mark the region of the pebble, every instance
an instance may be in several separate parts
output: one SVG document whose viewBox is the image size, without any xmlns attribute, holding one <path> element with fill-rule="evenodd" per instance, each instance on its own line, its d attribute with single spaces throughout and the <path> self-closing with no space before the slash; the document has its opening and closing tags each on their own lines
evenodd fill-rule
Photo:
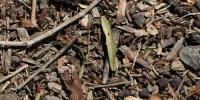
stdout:
<svg viewBox="0 0 200 100">
<path fill-rule="evenodd" d="M 147 98 L 151 95 L 148 91 L 147 89 L 143 89 L 143 90 L 139 92 L 139 96 L 142 98 Z"/>
<path fill-rule="evenodd" d="M 181 79 L 179 76 L 175 75 L 173 79 L 170 81 L 170 85 L 175 88 L 177 89 L 179 86 L 182 80 Z"/>
<path fill-rule="evenodd" d="M 188 46 L 183 48 L 180 50 L 180 51 L 179 55 L 181 60 L 190 67 L 195 70 L 196 70 L 200 69 L 200 61 L 199 63 L 200 59 L 200 46 Z"/>
<path fill-rule="evenodd" d="M 168 80 L 164 78 L 160 78 L 162 79 L 158 79 L 157 82 L 160 90 L 164 90 L 167 86 L 168 84 Z"/>
</svg>

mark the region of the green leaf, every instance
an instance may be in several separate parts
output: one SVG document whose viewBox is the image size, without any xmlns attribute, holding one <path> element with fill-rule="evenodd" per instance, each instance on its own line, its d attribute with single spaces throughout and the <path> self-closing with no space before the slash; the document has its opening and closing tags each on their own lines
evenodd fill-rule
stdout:
<svg viewBox="0 0 200 100">
<path fill-rule="evenodd" d="M 114 40 L 114 37 L 112 32 L 108 21 L 105 16 L 102 16 L 101 18 L 101 22 L 104 33 L 106 37 L 106 42 L 108 54 L 109 64 L 112 71 L 116 71 L 117 67 L 116 58 L 116 48 Z"/>
<path fill-rule="evenodd" d="M 41 97 L 40 93 L 36 93 L 35 100 L 40 100 L 40 95 Z"/>
</svg>

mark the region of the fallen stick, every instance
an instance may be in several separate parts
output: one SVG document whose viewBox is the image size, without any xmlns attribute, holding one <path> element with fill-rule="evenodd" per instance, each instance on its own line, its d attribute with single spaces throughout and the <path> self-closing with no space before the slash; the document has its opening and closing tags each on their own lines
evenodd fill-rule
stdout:
<svg viewBox="0 0 200 100">
<path fill-rule="evenodd" d="M 36 16 L 36 11 L 37 1 L 36 0 L 32 0 L 32 6 L 31 19 L 32 24 L 35 26 L 37 25 L 36 21 L 35 17 L 36 19 L 35 14 Z"/>
<path fill-rule="evenodd" d="M 17 87 L 17 90 L 20 90 L 22 88 L 31 80 L 37 75 L 41 72 L 47 67 L 51 64 L 57 59 L 65 52 L 66 52 L 67 49 L 81 36 L 81 33 L 77 35 L 65 46 L 51 59 L 41 67 L 39 68 L 41 69 L 39 69 L 33 74 L 29 77 L 21 84 Z"/>
<path fill-rule="evenodd" d="M 68 20 L 60 24 L 56 27 L 55 28 L 43 33 L 43 34 L 37 37 L 32 40 L 26 41 L 25 42 L 19 41 L 0 41 L 0 46 L 4 47 L 5 46 L 25 46 L 30 47 L 34 44 L 39 42 L 45 39 L 46 38 L 47 38 L 53 35 L 58 31 L 64 27 L 68 25 L 73 22 L 82 17 L 86 14 L 95 6 L 100 2 L 102 1 L 100 0 L 94 0 L 88 7 L 81 12 L 80 12 Z"/>
<path fill-rule="evenodd" d="M 0 84 L 5 81 L 14 76 L 23 70 L 29 67 L 27 64 L 23 66 L 19 68 L 19 69 L 12 73 L 1 79 L 0 80 Z"/>
<path fill-rule="evenodd" d="M 89 89 L 102 88 L 111 87 L 125 84 L 132 84 L 134 82 L 132 81 L 126 81 L 117 83 L 102 85 L 98 85 L 90 87 L 89 88 Z M 91 85 L 89 84 L 85 83 L 87 84 L 85 85 Z"/>
</svg>

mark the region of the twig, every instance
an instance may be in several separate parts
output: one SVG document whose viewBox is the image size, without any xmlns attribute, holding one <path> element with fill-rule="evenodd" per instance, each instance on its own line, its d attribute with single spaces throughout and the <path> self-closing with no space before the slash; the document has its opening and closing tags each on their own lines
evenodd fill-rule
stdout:
<svg viewBox="0 0 200 100">
<path fill-rule="evenodd" d="M 31 10 L 31 7 L 26 4 L 23 0 L 16 0 L 18 1 L 25 5 L 25 6 Z"/>
<path fill-rule="evenodd" d="M 36 0 L 32 0 L 32 7 L 31 11 L 32 9 L 31 16 L 31 21 L 34 26 L 37 25 L 36 22 L 35 16 L 36 14 L 36 9 L 37 1 Z"/>
<path fill-rule="evenodd" d="M 200 33 L 200 29 L 199 29 L 196 27 L 192 28 L 197 32 Z"/>
<path fill-rule="evenodd" d="M 178 94 L 178 93 L 182 86 L 185 80 L 186 76 L 186 74 L 187 74 L 189 70 L 188 70 L 183 74 L 183 78 L 178 88 L 175 92 L 173 99 L 174 100 L 175 100 L 175 99 Z"/>
<path fill-rule="evenodd" d="M 103 88 L 103 89 L 107 95 L 110 100 L 115 100 L 113 96 L 109 91 L 107 88 Z"/>
<path fill-rule="evenodd" d="M 177 20 L 178 21 L 179 21 L 184 18 L 188 16 L 193 16 L 191 15 L 195 16 L 193 15 L 199 15 L 200 13 L 190 13 L 186 15 L 185 15 Z"/>
<path fill-rule="evenodd" d="M 19 46 L 17 47 L 21 46 L 25 46 L 29 47 L 36 43 L 37 43 L 43 40 L 44 39 L 49 37 L 55 34 L 56 34 L 57 30 L 58 32 L 59 30 L 73 22 L 82 17 L 87 13 L 95 6 L 100 2 L 102 1 L 100 0 L 94 0 L 88 7 L 81 12 L 74 16 L 68 20 L 60 24 L 56 27 L 55 28 L 43 33 L 43 34 L 39 36 L 32 40 L 26 42 L 18 41 L 0 41 L 0 46 Z"/>
<path fill-rule="evenodd" d="M 19 68 L 19 69 L 12 73 L 8 75 L 2 79 L 0 79 L 0 83 L 1 83 L 7 80 L 20 72 L 25 69 L 29 67 L 27 64 L 23 66 Z"/>
<path fill-rule="evenodd" d="M 127 81 L 123 82 L 117 83 L 102 85 L 97 85 L 89 88 L 92 89 L 98 88 L 111 87 L 125 84 L 131 84 L 133 82 L 131 81 Z M 85 83 L 89 85 L 91 84 Z"/>
<path fill-rule="evenodd" d="M 134 69 L 135 64 L 137 60 L 137 58 L 141 49 L 141 42 L 136 46 L 138 46 L 138 50 L 135 57 L 132 65 L 132 69 Z"/>
<path fill-rule="evenodd" d="M 81 33 L 77 35 L 65 46 L 63 47 L 65 48 L 63 48 L 51 59 L 41 67 L 39 68 L 41 69 L 39 69 L 27 79 L 21 84 L 18 86 L 17 90 L 20 90 L 22 88 L 30 81 L 37 75 L 41 72 L 47 67 L 51 64 L 58 58 L 72 45 L 81 35 Z"/>
<path fill-rule="evenodd" d="M 1 87 L 0 92 L 1 94 L 11 82 L 9 81 L 8 81 Z"/>
<path fill-rule="evenodd" d="M 126 72 L 130 78 L 130 81 L 132 81 L 131 85 L 133 86 L 133 79 L 131 75 L 127 69 L 125 69 Z"/>
</svg>

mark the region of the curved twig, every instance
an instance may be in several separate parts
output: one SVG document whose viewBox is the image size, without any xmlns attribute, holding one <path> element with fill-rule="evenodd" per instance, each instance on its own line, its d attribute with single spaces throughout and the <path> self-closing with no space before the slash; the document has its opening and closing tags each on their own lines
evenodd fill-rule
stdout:
<svg viewBox="0 0 200 100">
<path fill-rule="evenodd" d="M 43 33 L 43 34 L 35 38 L 35 39 L 23 42 L 21 41 L 0 41 L 0 46 L 19 46 L 17 47 L 21 46 L 25 46 L 29 47 L 32 46 L 32 45 L 37 43 L 45 39 L 46 38 L 47 38 L 53 35 L 58 31 L 64 27 L 68 25 L 78 19 L 82 17 L 89 12 L 92 8 L 98 4 L 101 0 L 94 0 L 88 7 L 81 12 L 74 16 L 68 20 L 60 24 L 56 27 L 55 28 Z"/>
</svg>

